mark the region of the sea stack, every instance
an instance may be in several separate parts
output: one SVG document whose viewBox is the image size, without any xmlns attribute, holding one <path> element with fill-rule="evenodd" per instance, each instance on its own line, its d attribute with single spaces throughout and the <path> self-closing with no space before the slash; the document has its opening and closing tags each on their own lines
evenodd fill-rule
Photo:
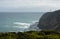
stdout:
<svg viewBox="0 0 60 39">
<path fill-rule="evenodd" d="M 60 10 L 55 10 L 57 11 L 49 12 L 45 13 L 39 20 L 38 27 L 43 30 L 55 30 L 60 31 Z"/>
</svg>

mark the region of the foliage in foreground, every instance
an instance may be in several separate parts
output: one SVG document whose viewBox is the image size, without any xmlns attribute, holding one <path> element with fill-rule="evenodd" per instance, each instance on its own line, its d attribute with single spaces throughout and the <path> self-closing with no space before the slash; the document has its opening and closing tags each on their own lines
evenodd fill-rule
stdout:
<svg viewBox="0 0 60 39">
<path fill-rule="evenodd" d="M 26 32 L 19 32 L 15 33 L 17 32 L 12 32 L 0 33 L 0 39 L 60 39 L 60 32 L 52 31 L 39 31 L 41 32 L 35 31 L 28 31 Z"/>
</svg>

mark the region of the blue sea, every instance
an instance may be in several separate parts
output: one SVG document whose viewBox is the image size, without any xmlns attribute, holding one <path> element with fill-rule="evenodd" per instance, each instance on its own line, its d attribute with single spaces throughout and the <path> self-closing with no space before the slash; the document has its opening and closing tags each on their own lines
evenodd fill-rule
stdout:
<svg viewBox="0 0 60 39">
<path fill-rule="evenodd" d="M 30 25 L 34 23 L 39 21 L 39 18 L 45 13 L 39 12 L 0 12 L 0 32 L 15 32 L 24 31 L 25 29 L 30 27 Z"/>
</svg>

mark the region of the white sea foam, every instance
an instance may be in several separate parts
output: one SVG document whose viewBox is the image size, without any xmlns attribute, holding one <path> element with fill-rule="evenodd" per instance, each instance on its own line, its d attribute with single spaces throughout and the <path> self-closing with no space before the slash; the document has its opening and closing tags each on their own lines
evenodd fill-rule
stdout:
<svg viewBox="0 0 60 39">
<path fill-rule="evenodd" d="M 12 23 L 17 26 L 13 26 L 15 27 L 18 28 L 16 27 L 21 28 L 27 28 L 31 25 L 29 23 L 25 23 L 17 22 Z"/>
<path fill-rule="evenodd" d="M 27 23 L 23 23 L 19 22 L 14 22 L 14 24 L 18 25 L 29 26 L 31 24 Z"/>
<path fill-rule="evenodd" d="M 34 21 L 33 20 L 31 24 L 36 24 L 34 23 L 38 22 L 38 20 Z"/>
</svg>

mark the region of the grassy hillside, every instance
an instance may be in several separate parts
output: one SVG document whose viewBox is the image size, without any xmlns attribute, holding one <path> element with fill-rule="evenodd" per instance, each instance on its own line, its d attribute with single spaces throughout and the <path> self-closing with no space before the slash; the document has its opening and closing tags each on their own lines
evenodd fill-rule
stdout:
<svg viewBox="0 0 60 39">
<path fill-rule="evenodd" d="M 44 30 L 39 32 L 37 31 L 33 31 L 21 32 L 16 32 L 18 33 L 14 32 L 10 32 L 2 33 L 1 31 L 0 35 L 0 39 L 60 39 L 60 32 L 52 31 L 48 31 Z"/>
</svg>

